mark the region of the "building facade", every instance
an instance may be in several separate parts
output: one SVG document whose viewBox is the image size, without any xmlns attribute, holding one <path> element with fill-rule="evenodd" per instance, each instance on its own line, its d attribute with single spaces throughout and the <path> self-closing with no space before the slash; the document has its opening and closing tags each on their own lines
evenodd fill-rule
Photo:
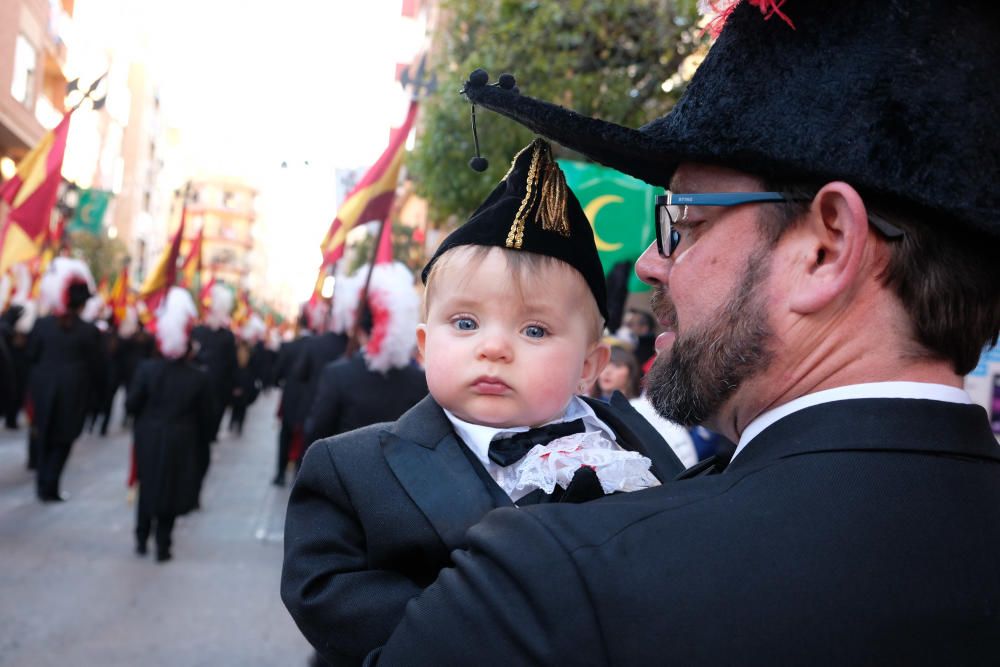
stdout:
<svg viewBox="0 0 1000 667">
<path fill-rule="evenodd" d="M 49 1 L 45 0 L 6 0 L 0 4 L 0 179 L 7 180 L 13 175 L 16 162 L 40 140 L 47 129 L 53 127 L 62 115 L 67 83 L 65 69 L 67 49 L 65 35 L 71 28 L 74 0 Z"/>
</svg>

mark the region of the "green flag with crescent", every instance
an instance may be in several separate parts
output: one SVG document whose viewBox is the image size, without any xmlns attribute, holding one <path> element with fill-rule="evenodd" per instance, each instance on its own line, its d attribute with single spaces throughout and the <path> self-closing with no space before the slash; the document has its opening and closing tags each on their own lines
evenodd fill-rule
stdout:
<svg viewBox="0 0 1000 667">
<path fill-rule="evenodd" d="M 95 235 L 100 234 L 104 218 L 112 195 L 110 191 L 94 189 L 86 189 L 81 191 L 79 201 L 73 218 L 68 227 L 68 231 L 83 231 Z"/>
<path fill-rule="evenodd" d="M 606 273 L 616 264 L 626 260 L 634 263 L 642 253 L 655 239 L 655 231 L 652 224 L 654 198 L 663 192 L 663 188 L 656 188 L 616 170 L 592 163 L 563 160 L 557 160 L 565 175 L 567 182 L 579 200 L 594 230 L 596 244 L 603 267 Z M 633 274 L 629 283 L 629 292 L 642 292 L 651 289 Z"/>
</svg>

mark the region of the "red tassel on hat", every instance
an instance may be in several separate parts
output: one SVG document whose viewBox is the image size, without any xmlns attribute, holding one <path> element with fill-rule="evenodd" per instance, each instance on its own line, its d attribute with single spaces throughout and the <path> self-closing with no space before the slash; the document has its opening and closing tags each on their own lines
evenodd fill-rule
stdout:
<svg viewBox="0 0 1000 667">
<path fill-rule="evenodd" d="M 719 0 L 708 0 L 708 6 L 719 14 L 706 25 L 706 30 L 715 38 L 720 34 L 728 18 L 740 3 L 740 1 L 732 2 L 727 6 L 720 8 L 723 3 Z M 781 6 L 785 4 L 786 0 L 744 0 L 752 6 L 757 7 L 764 16 L 764 20 L 769 20 L 772 16 L 776 15 L 780 18 L 794 30 L 795 26 L 789 17 L 780 10 Z"/>
</svg>

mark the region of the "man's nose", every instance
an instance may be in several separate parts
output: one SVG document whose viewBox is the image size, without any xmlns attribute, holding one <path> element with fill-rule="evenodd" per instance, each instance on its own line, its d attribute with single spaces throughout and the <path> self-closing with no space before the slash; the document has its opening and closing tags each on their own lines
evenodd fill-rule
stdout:
<svg viewBox="0 0 1000 667">
<path fill-rule="evenodd" d="M 645 283 L 654 286 L 667 284 L 673 259 L 660 256 L 655 240 L 645 250 L 635 264 L 635 272 L 638 278 Z"/>
</svg>

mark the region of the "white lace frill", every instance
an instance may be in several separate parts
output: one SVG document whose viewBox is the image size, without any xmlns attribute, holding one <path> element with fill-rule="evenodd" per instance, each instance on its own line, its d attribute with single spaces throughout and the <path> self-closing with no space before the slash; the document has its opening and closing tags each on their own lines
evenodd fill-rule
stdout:
<svg viewBox="0 0 1000 667">
<path fill-rule="evenodd" d="M 603 436 L 600 431 L 569 435 L 552 441 L 546 445 L 537 445 L 530 450 L 522 461 L 517 472 L 516 490 L 539 488 L 551 494 L 556 486 L 567 488 L 575 472 L 583 465 L 594 469 L 605 494 L 616 492 L 629 492 L 660 485 L 660 481 L 650 472 L 651 460 L 637 452 L 622 450 Z"/>
</svg>

